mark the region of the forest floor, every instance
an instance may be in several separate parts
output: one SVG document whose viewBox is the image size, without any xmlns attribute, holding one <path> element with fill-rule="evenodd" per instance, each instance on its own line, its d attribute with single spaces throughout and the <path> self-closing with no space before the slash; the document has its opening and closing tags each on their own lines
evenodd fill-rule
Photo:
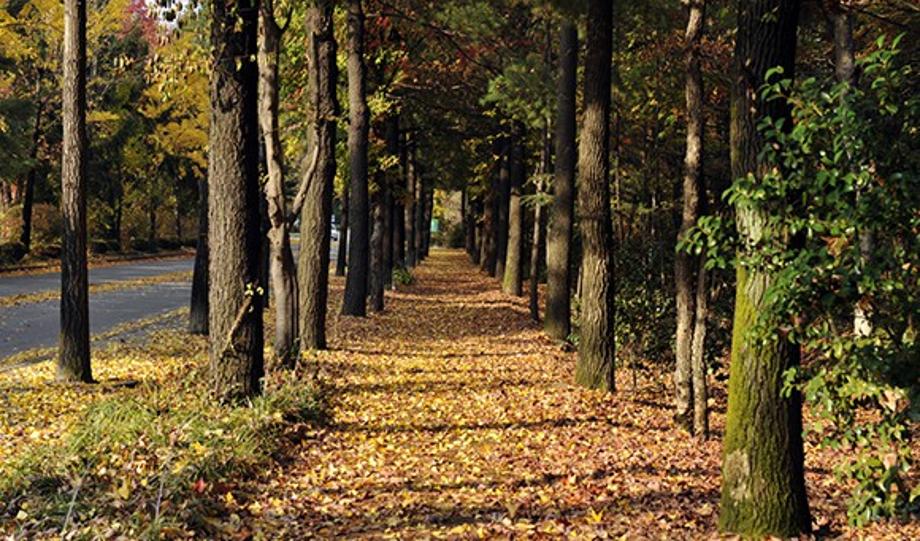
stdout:
<svg viewBox="0 0 920 541">
<path fill-rule="evenodd" d="M 388 296 L 387 312 L 364 319 L 331 316 L 331 351 L 316 355 L 320 378 L 331 385 L 331 422 L 308 437 L 256 483 L 243 490 L 237 503 L 244 535 L 274 539 L 332 538 L 531 537 L 674 539 L 715 536 L 718 510 L 721 443 L 725 404 L 724 388 L 714 389 L 713 439 L 702 443 L 677 430 L 671 420 L 670 393 L 661 374 L 640 375 L 638 389 L 630 389 L 631 374 L 619 373 L 625 389 L 614 396 L 572 386 L 575 356 L 545 337 L 529 316 L 526 301 L 501 294 L 494 280 L 480 274 L 461 252 L 437 251 L 415 271 L 415 285 Z M 877 524 L 859 531 L 846 527 L 846 491 L 832 473 L 835 456 L 809 447 L 808 485 L 816 527 L 823 537 L 920 539 L 919 524 Z M 333 304 L 342 285 L 334 281 Z"/>
<path fill-rule="evenodd" d="M 545 337 L 539 325 L 530 320 L 526 299 L 502 295 L 495 280 L 482 275 L 457 251 L 437 250 L 414 272 L 415 283 L 387 293 L 387 311 L 364 319 L 339 316 L 344 279 L 331 279 L 329 322 L 330 349 L 305 360 L 305 372 L 270 371 L 266 396 L 230 411 L 210 401 L 206 339 L 168 328 L 142 340 L 113 343 L 93 351 L 97 385 L 64 387 L 53 383 L 53 365 L 46 362 L 0 373 L 0 539 L 142 539 L 473 538 L 680 539 L 717 538 L 721 442 L 725 407 L 724 385 L 713 382 L 713 438 L 701 443 L 676 428 L 671 420 L 669 375 L 650 370 L 637 374 L 620 370 L 621 391 L 613 395 L 586 390 L 572 385 L 576 355 Z M 846 526 L 847 487 L 833 475 L 833 468 L 849 457 L 807 445 L 807 484 L 815 526 L 821 537 L 856 539 L 920 539 L 920 523 L 878 523 L 857 531 Z"/>
</svg>

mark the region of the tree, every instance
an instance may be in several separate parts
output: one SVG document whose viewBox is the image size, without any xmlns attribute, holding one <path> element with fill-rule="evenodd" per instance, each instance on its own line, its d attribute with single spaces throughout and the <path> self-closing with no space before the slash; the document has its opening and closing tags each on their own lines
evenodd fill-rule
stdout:
<svg viewBox="0 0 920 541">
<path fill-rule="evenodd" d="M 259 153 L 257 35 L 259 2 L 239 0 L 231 6 L 221 2 L 213 3 L 212 28 L 213 71 L 211 89 L 211 117 L 208 176 L 209 190 L 209 317 L 211 374 L 215 396 L 223 403 L 234 403 L 260 393 L 263 372 L 262 286 L 260 282 L 260 192 L 258 167 Z"/>
<path fill-rule="evenodd" d="M 347 182 L 343 186 L 339 199 L 341 212 L 340 213 L 341 218 L 338 225 L 338 244 L 335 275 L 341 277 L 346 276 L 347 260 L 347 252 L 349 244 L 348 240 L 349 236 L 349 186 Z"/>
<path fill-rule="evenodd" d="M 349 205 L 349 218 L 351 233 L 345 291 L 342 310 L 342 315 L 366 316 L 366 301 L 369 276 L 369 252 L 370 244 L 368 178 L 368 153 L 369 111 L 367 103 L 367 78 L 364 57 L 364 16 L 361 0 L 348 0 L 348 71 L 349 121 L 348 138 L 350 186 Z"/>
<path fill-rule="evenodd" d="M 93 382 L 90 358 L 88 300 L 88 277 L 86 253 L 86 184 L 87 145 L 86 126 L 86 3 L 81 0 L 65 0 L 63 63 L 63 140 L 61 206 L 64 227 L 61 260 L 61 335 L 56 377 L 62 381 Z"/>
<path fill-rule="evenodd" d="M 510 157 L 508 228 L 506 254 L 502 284 L 503 291 L 507 294 L 518 296 L 523 296 L 523 219 L 522 190 L 526 175 L 524 149 L 524 129 L 522 123 L 516 121 L 513 130 Z"/>
<path fill-rule="evenodd" d="M 206 178 L 201 178 L 198 183 L 198 193 L 199 204 L 198 213 L 198 233 L 192 283 L 188 329 L 191 334 L 207 335 L 209 328 L 209 286 L 208 269 L 209 265 L 208 248 L 208 183 Z"/>
<path fill-rule="evenodd" d="M 336 118 L 338 114 L 338 104 L 336 100 L 337 73 L 336 62 L 336 45 L 333 27 L 333 0 L 313 0 L 308 10 L 308 43 L 309 95 L 313 129 L 313 151 L 316 179 L 311 179 L 312 171 L 307 172 L 293 208 L 294 215 L 298 214 L 302 204 L 300 262 L 298 272 L 300 282 L 301 350 L 306 351 L 326 348 L 326 316 L 328 293 L 328 276 L 332 195 L 336 164 L 335 160 Z"/>
<path fill-rule="evenodd" d="M 692 348 L 695 333 L 705 331 L 696 329 L 696 302 L 699 297 L 705 303 L 706 291 L 695 291 L 699 279 L 706 280 L 698 274 L 706 272 L 700 266 L 703 258 L 691 256 L 687 251 L 678 251 L 675 257 L 676 317 L 677 322 L 676 341 L 675 399 L 676 405 L 675 419 L 679 425 L 690 428 L 692 415 L 694 433 L 705 434 L 706 412 L 705 366 L 695 366 Z M 682 240 L 699 219 L 706 197 L 704 185 L 702 161 L 703 151 L 703 81 L 700 57 L 700 47 L 704 30 L 705 0 L 688 0 L 688 21 L 685 39 L 686 71 L 685 93 L 687 122 L 686 144 L 682 190 L 683 198 L 680 229 L 678 233 L 678 243 Z M 705 325 L 705 309 L 700 322 Z M 697 414 L 698 404 L 702 409 Z"/>
<path fill-rule="evenodd" d="M 579 194 L 580 228 L 583 244 L 582 265 L 583 271 L 581 301 L 579 352 L 576 368 L 576 382 L 586 387 L 611 391 L 615 389 L 615 352 L 613 334 L 613 265 L 612 256 L 613 240 L 610 210 L 609 177 L 609 124 L 611 104 L 612 0 L 590 0 L 588 6 L 588 25 L 584 91 L 585 107 L 580 148 L 579 167 L 581 182 Z"/>
<path fill-rule="evenodd" d="M 738 265 L 737 270 L 729 393 L 724 448 L 720 527 L 724 531 L 752 536 L 792 537 L 811 530 L 809 509 L 805 491 L 801 399 L 797 390 L 784 391 L 784 373 L 799 363 L 799 348 L 784 340 L 762 341 L 751 335 L 759 314 L 767 305 L 766 293 L 774 279 L 770 271 Z M 731 108 L 732 177 L 754 179 L 767 172 L 759 159 L 764 140 L 757 127 L 763 119 L 784 120 L 787 128 L 790 120 L 789 104 L 783 99 L 764 100 L 760 91 L 770 73 L 779 69 L 784 79 L 794 75 L 796 35 L 800 2 L 796 0 L 739 0 Z M 770 218 L 750 205 L 736 205 L 736 223 L 742 246 L 756 246 L 760 240 L 784 233 L 770 230 Z"/>
<path fill-rule="evenodd" d="M 508 249 L 509 214 L 511 191 L 511 177 L 513 138 L 506 135 L 502 137 L 499 142 L 500 149 L 498 184 L 497 184 L 493 210 L 494 224 L 493 230 L 496 261 L 493 276 L 501 280 L 504 276 Z"/>
<path fill-rule="evenodd" d="M 299 318 L 296 269 L 289 234 L 289 223 L 284 188 L 284 173 L 283 152 L 279 129 L 279 60 L 281 40 L 283 31 L 276 21 L 274 11 L 274 0 L 262 0 L 259 19 L 259 118 L 264 141 L 267 176 L 264 189 L 267 206 L 269 253 L 269 263 L 270 289 L 274 300 L 275 314 L 275 328 L 274 351 L 281 364 L 291 367 L 296 362 Z"/>
<path fill-rule="evenodd" d="M 385 270 L 384 261 L 384 238 L 385 222 L 384 215 L 386 210 L 385 201 L 385 178 L 383 170 L 378 170 L 376 174 L 376 189 L 374 193 L 372 207 L 373 217 L 372 232 L 370 240 L 370 277 L 368 287 L 368 301 L 372 311 L 381 312 L 384 308 L 384 293 L 385 283 L 384 274 Z"/>
<path fill-rule="evenodd" d="M 576 79 L 578 52 L 578 38 L 577 29 L 573 21 L 567 19 L 563 22 L 560 34 L 559 68 L 557 81 L 556 154 L 553 187 L 553 196 L 547 235 L 547 291 L 544 327 L 550 337 L 559 340 L 567 340 L 571 332 L 571 292 L 572 288 L 571 265 L 571 247 L 574 216 L 574 188 L 576 157 Z"/>
</svg>

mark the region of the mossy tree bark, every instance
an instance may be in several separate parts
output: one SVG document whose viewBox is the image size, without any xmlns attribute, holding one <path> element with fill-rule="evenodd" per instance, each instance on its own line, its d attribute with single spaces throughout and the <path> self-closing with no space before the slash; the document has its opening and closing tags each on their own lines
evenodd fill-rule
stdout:
<svg viewBox="0 0 920 541">
<path fill-rule="evenodd" d="M 314 124 L 313 151 L 317 158 L 316 178 L 306 184 L 305 201 L 301 218 L 301 245 L 298 274 L 300 282 L 301 351 L 326 349 L 326 319 L 327 311 L 330 237 L 333 185 L 336 171 L 335 150 L 338 104 L 336 100 L 337 77 L 336 44 L 333 27 L 334 0 L 313 0 L 307 14 L 309 28 L 307 50 L 309 62 L 310 107 Z"/>
<path fill-rule="evenodd" d="M 210 360 L 213 390 L 216 398 L 223 403 L 235 403 L 259 393 L 263 369 L 263 337 L 260 271 L 261 221 L 260 215 L 258 95 L 257 34 L 259 4 L 246 0 L 239 0 L 231 5 L 220 2 L 213 4 L 211 43 L 214 56 L 211 90 L 211 110 L 208 177 L 209 187 L 209 294 Z"/>
<path fill-rule="evenodd" d="M 92 382 L 89 334 L 86 206 L 87 189 L 86 80 L 86 0 L 65 0 L 62 95 L 63 150 L 62 154 L 61 201 L 63 230 L 61 260 L 61 294 L 60 311 L 61 329 L 57 371 L 57 380 L 72 382 Z"/>
<path fill-rule="evenodd" d="M 349 223 L 351 231 L 348 249 L 348 265 L 342 311 L 343 315 L 366 316 L 370 258 L 370 213 L 368 183 L 368 155 L 369 111 L 367 103 L 367 77 L 364 59 L 364 14 L 361 0 L 348 0 L 348 72 L 349 122 L 348 139 L 350 184 L 349 205 Z"/>
<path fill-rule="evenodd" d="M 556 158 L 553 187 L 554 195 L 551 206 L 547 236 L 547 291 L 544 328 L 550 337 L 559 340 L 567 340 L 571 332 L 571 300 L 572 280 L 571 267 L 572 253 L 571 248 L 574 217 L 574 206 L 576 151 L 576 78 L 578 54 L 578 38 L 577 29 L 573 21 L 567 20 L 563 23 L 560 35 L 559 67 L 556 91 L 557 98 L 556 139 Z"/>
<path fill-rule="evenodd" d="M 766 296 L 774 278 L 767 272 L 738 265 L 737 274 L 728 406 L 724 447 L 720 526 L 723 531 L 749 536 L 768 536 L 789 537 L 811 531 L 810 516 L 804 481 L 801 398 L 797 392 L 783 394 L 784 373 L 799 362 L 798 348 L 782 341 L 764 342 L 753 337 L 751 332 L 767 302 Z M 793 77 L 799 0 L 739 0 L 731 114 L 731 157 L 733 177 L 760 176 L 766 167 L 757 160 L 764 142 L 756 127 L 764 117 L 789 119 L 789 106 L 782 100 L 763 101 L 758 94 L 769 69 L 782 66 L 784 77 Z M 769 217 L 748 205 L 736 207 L 736 222 L 743 246 L 751 246 L 765 235 Z"/>
<path fill-rule="evenodd" d="M 264 187 L 268 224 L 270 288 L 275 310 L 275 324 L 274 351 L 277 358 L 283 366 L 293 367 L 296 362 L 299 318 L 296 269 L 289 234 L 289 224 L 284 188 L 284 163 L 279 127 L 279 76 L 278 71 L 282 30 L 277 23 L 274 14 L 274 0 L 262 0 L 259 19 L 259 118 L 264 141 L 267 178 Z"/>
<path fill-rule="evenodd" d="M 579 161 L 581 184 L 579 192 L 580 228 L 582 239 L 582 280 L 579 352 L 576 368 L 576 382 L 582 386 L 613 392 L 615 388 L 614 302 L 613 291 L 613 239 L 610 206 L 609 181 L 610 172 L 609 155 L 610 140 L 609 125 L 611 106 L 612 0 L 590 0 L 588 6 L 587 54 L 585 63 L 584 112 Z"/>
</svg>

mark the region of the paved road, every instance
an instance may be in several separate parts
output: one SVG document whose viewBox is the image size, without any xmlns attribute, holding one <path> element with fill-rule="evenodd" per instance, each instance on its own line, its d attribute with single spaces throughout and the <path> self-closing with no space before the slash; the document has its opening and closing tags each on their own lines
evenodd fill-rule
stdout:
<svg viewBox="0 0 920 541">
<path fill-rule="evenodd" d="M 107 291 L 90 295 L 90 327 L 92 336 L 107 332 L 119 325 L 167 313 L 188 306 L 191 286 L 187 280 L 146 285 L 132 290 Z M 59 338 L 59 300 L 0 307 L 0 360 L 23 351 L 56 346 Z M 117 281 L 133 280 L 193 269 L 193 257 L 156 261 L 141 261 L 91 269 L 89 278 L 91 285 Z M 55 271 L 40 274 L 13 276 L 0 276 L 0 297 L 33 293 L 50 290 L 58 291 L 60 287 L 59 273 Z M 181 327 L 185 321 L 165 322 L 170 326 Z M 330 259 L 335 260 L 338 247 L 334 243 Z"/>
</svg>

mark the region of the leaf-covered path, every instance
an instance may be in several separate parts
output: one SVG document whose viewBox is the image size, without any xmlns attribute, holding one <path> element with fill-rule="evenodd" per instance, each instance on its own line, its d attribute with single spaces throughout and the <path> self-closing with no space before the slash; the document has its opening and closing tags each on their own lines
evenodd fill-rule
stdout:
<svg viewBox="0 0 920 541">
<path fill-rule="evenodd" d="M 267 539 L 340 538 L 525 537 L 693 539 L 715 535 L 725 394 L 716 386 L 712 440 L 701 444 L 673 427 L 664 376 L 639 377 L 640 392 L 631 391 L 632 373 L 621 369 L 622 392 L 610 396 L 572 386 L 575 357 L 549 340 L 529 318 L 525 300 L 502 295 L 493 279 L 481 275 L 460 252 L 438 250 L 415 272 L 416 284 L 388 296 L 387 312 L 364 319 L 335 317 L 330 321 L 332 350 L 317 355 L 320 377 L 331 385 L 332 420 L 293 449 L 289 457 L 231 502 L 244 523 L 240 530 Z M 816 528 L 835 535 L 901 539 L 905 531 L 891 523 L 853 532 L 844 526 L 847 489 L 834 480 L 826 455 L 810 447 L 808 480 Z M 343 283 L 334 280 L 330 311 L 336 313 Z"/>
<path fill-rule="evenodd" d="M 529 321 L 525 300 L 501 295 L 492 279 L 480 275 L 459 252 L 436 251 L 415 273 L 418 283 L 390 297 L 386 314 L 365 319 L 339 318 L 332 322 L 332 351 L 319 356 L 321 376 L 332 385 L 333 418 L 329 426 L 302 444 L 292 462 L 269 475 L 247 508 L 249 527 L 272 537 L 298 538 L 311 534 L 323 537 L 423 537 L 440 534 L 489 535 L 530 532 L 591 536 L 599 531 L 635 532 L 637 527 L 692 532 L 711 528 L 717 487 L 717 443 L 699 445 L 671 429 L 664 394 L 635 401 L 581 390 L 570 385 L 575 358 L 543 336 L 538 326 Z"/>
</svg>

